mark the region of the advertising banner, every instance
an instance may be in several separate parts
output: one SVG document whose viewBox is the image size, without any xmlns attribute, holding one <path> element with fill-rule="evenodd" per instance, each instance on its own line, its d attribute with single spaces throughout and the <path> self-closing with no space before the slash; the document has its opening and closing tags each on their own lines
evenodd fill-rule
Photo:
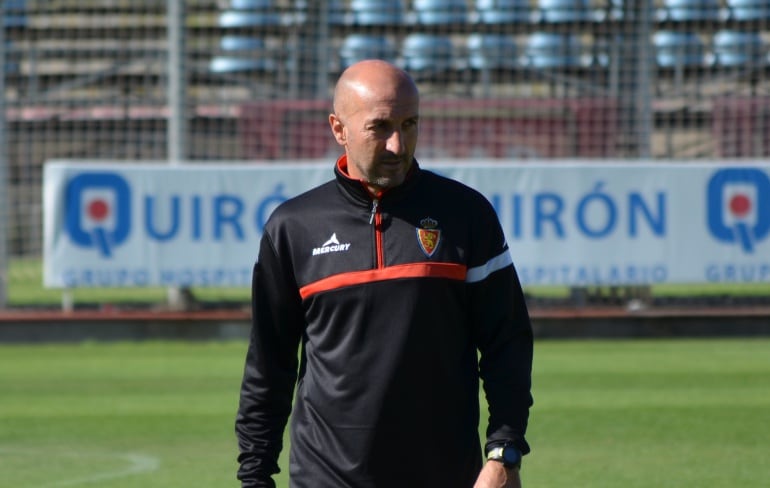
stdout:
<svg viewBox="0 0 770 488">
<path fill-rule="evenodd" d="M 448 163 L 421 162 L 422 167 L 466 183 L 483 193 L 497 210 L 523 284 L 581 286 L 675 283 L 737 283 L 770 282 L 770 164 L 763 162 L 682 163 L 642 162 L 592 163 L 580 161 L 508 163 L 478 160 Z M 333 177 L 331 163 L 188 164 L 52 161 L 44 166 L 44 285 L 59 288 L 96 287 L 186 286 L 249 287 L 263 226 L 276 205 Z"/>
</svg>

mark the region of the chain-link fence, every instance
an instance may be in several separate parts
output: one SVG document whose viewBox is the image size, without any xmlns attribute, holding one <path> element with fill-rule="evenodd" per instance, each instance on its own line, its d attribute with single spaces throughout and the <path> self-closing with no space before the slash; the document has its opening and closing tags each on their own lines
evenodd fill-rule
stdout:
<svg viewBox="0 0 770 488">
<path fill-rule="evenodd" d="M 764 158 L 770 155 L 770 97 L 768 41 L 770 34 L 770 2 L 763 0 L 318 0 L 3 0 L 3 111 L 0 167 L 2 197 L 0 263 L 0 297 L 8 263 L 21 258 L 40 259 L 42 243 L 41 176 L 44 161 L 52 158 L 121 160 L 272 161 L 335 157 L 338 152 L 324 122 L 333 81 L 345 66 L 362 58 L 387 58 L 409 70 L 418 82 L 425 100 L 419 157 L 527 159 L 576 158 L 631 160 L 639 158 L 672 159 Z"/>
</svg>

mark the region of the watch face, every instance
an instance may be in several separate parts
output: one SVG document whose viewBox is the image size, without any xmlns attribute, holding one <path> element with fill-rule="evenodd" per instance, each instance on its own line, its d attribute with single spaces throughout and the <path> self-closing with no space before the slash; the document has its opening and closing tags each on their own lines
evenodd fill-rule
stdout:
<svg viewBox="0 0 770 488">
<path fill-rule="evenodd" d="M 506 464 L 518 464 L 521 460 L 522 456 L 519 450 L 513 447 L 507 447 L 503 449 L 503 459 Z"/>
</svg>

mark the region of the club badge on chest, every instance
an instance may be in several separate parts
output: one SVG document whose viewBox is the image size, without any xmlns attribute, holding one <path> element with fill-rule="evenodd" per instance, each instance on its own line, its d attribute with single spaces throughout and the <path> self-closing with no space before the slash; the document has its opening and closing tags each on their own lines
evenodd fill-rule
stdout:
<svg viewBox="0 0 770 488">
<path fill-rule="evenodd" d="M 430 258 L 435 252 L 440 242 L 441 236 L 441 232 L 438 228 L 438 221 L 429 217 L 427 217 L 419 221 L 421 227 L 416 228 L 417 239 L 421 249 L 426 256 Z"/>
</svg>

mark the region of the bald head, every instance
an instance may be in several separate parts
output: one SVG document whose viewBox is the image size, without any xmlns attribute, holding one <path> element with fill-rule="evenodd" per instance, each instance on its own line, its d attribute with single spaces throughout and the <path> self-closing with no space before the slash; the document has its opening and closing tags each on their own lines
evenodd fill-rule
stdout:
<svg viewBox="0 0 770 488">
<path fill-rule="evenodd" d="M 419 96 L 417 87 L 412 79 L 406 72 L 392 64 L 382 60 L 373 59 L 358 62 L 350 66 L 341 74 L 334 91 L 333 107 L 336 114 L 343 117 L 362 104 L 378 101 L 395 103 L 399 100 L 418 100 Z"/>
<path fill-rule="evenodd" d="M 419 94 L 415 83 L 407 73 L 390 63 L 380 60 L 365 60 L 352 65 L 343 72 L 336 85 L 333 104 L 334 112 L 328 116 L 332 132 L 338 144 L 345 148 L 348 176 L 363 181 L 373 193 L 401 184 L 405 179 L 412 164 L 418 135 L 419 107 Z"/>
</svg>

